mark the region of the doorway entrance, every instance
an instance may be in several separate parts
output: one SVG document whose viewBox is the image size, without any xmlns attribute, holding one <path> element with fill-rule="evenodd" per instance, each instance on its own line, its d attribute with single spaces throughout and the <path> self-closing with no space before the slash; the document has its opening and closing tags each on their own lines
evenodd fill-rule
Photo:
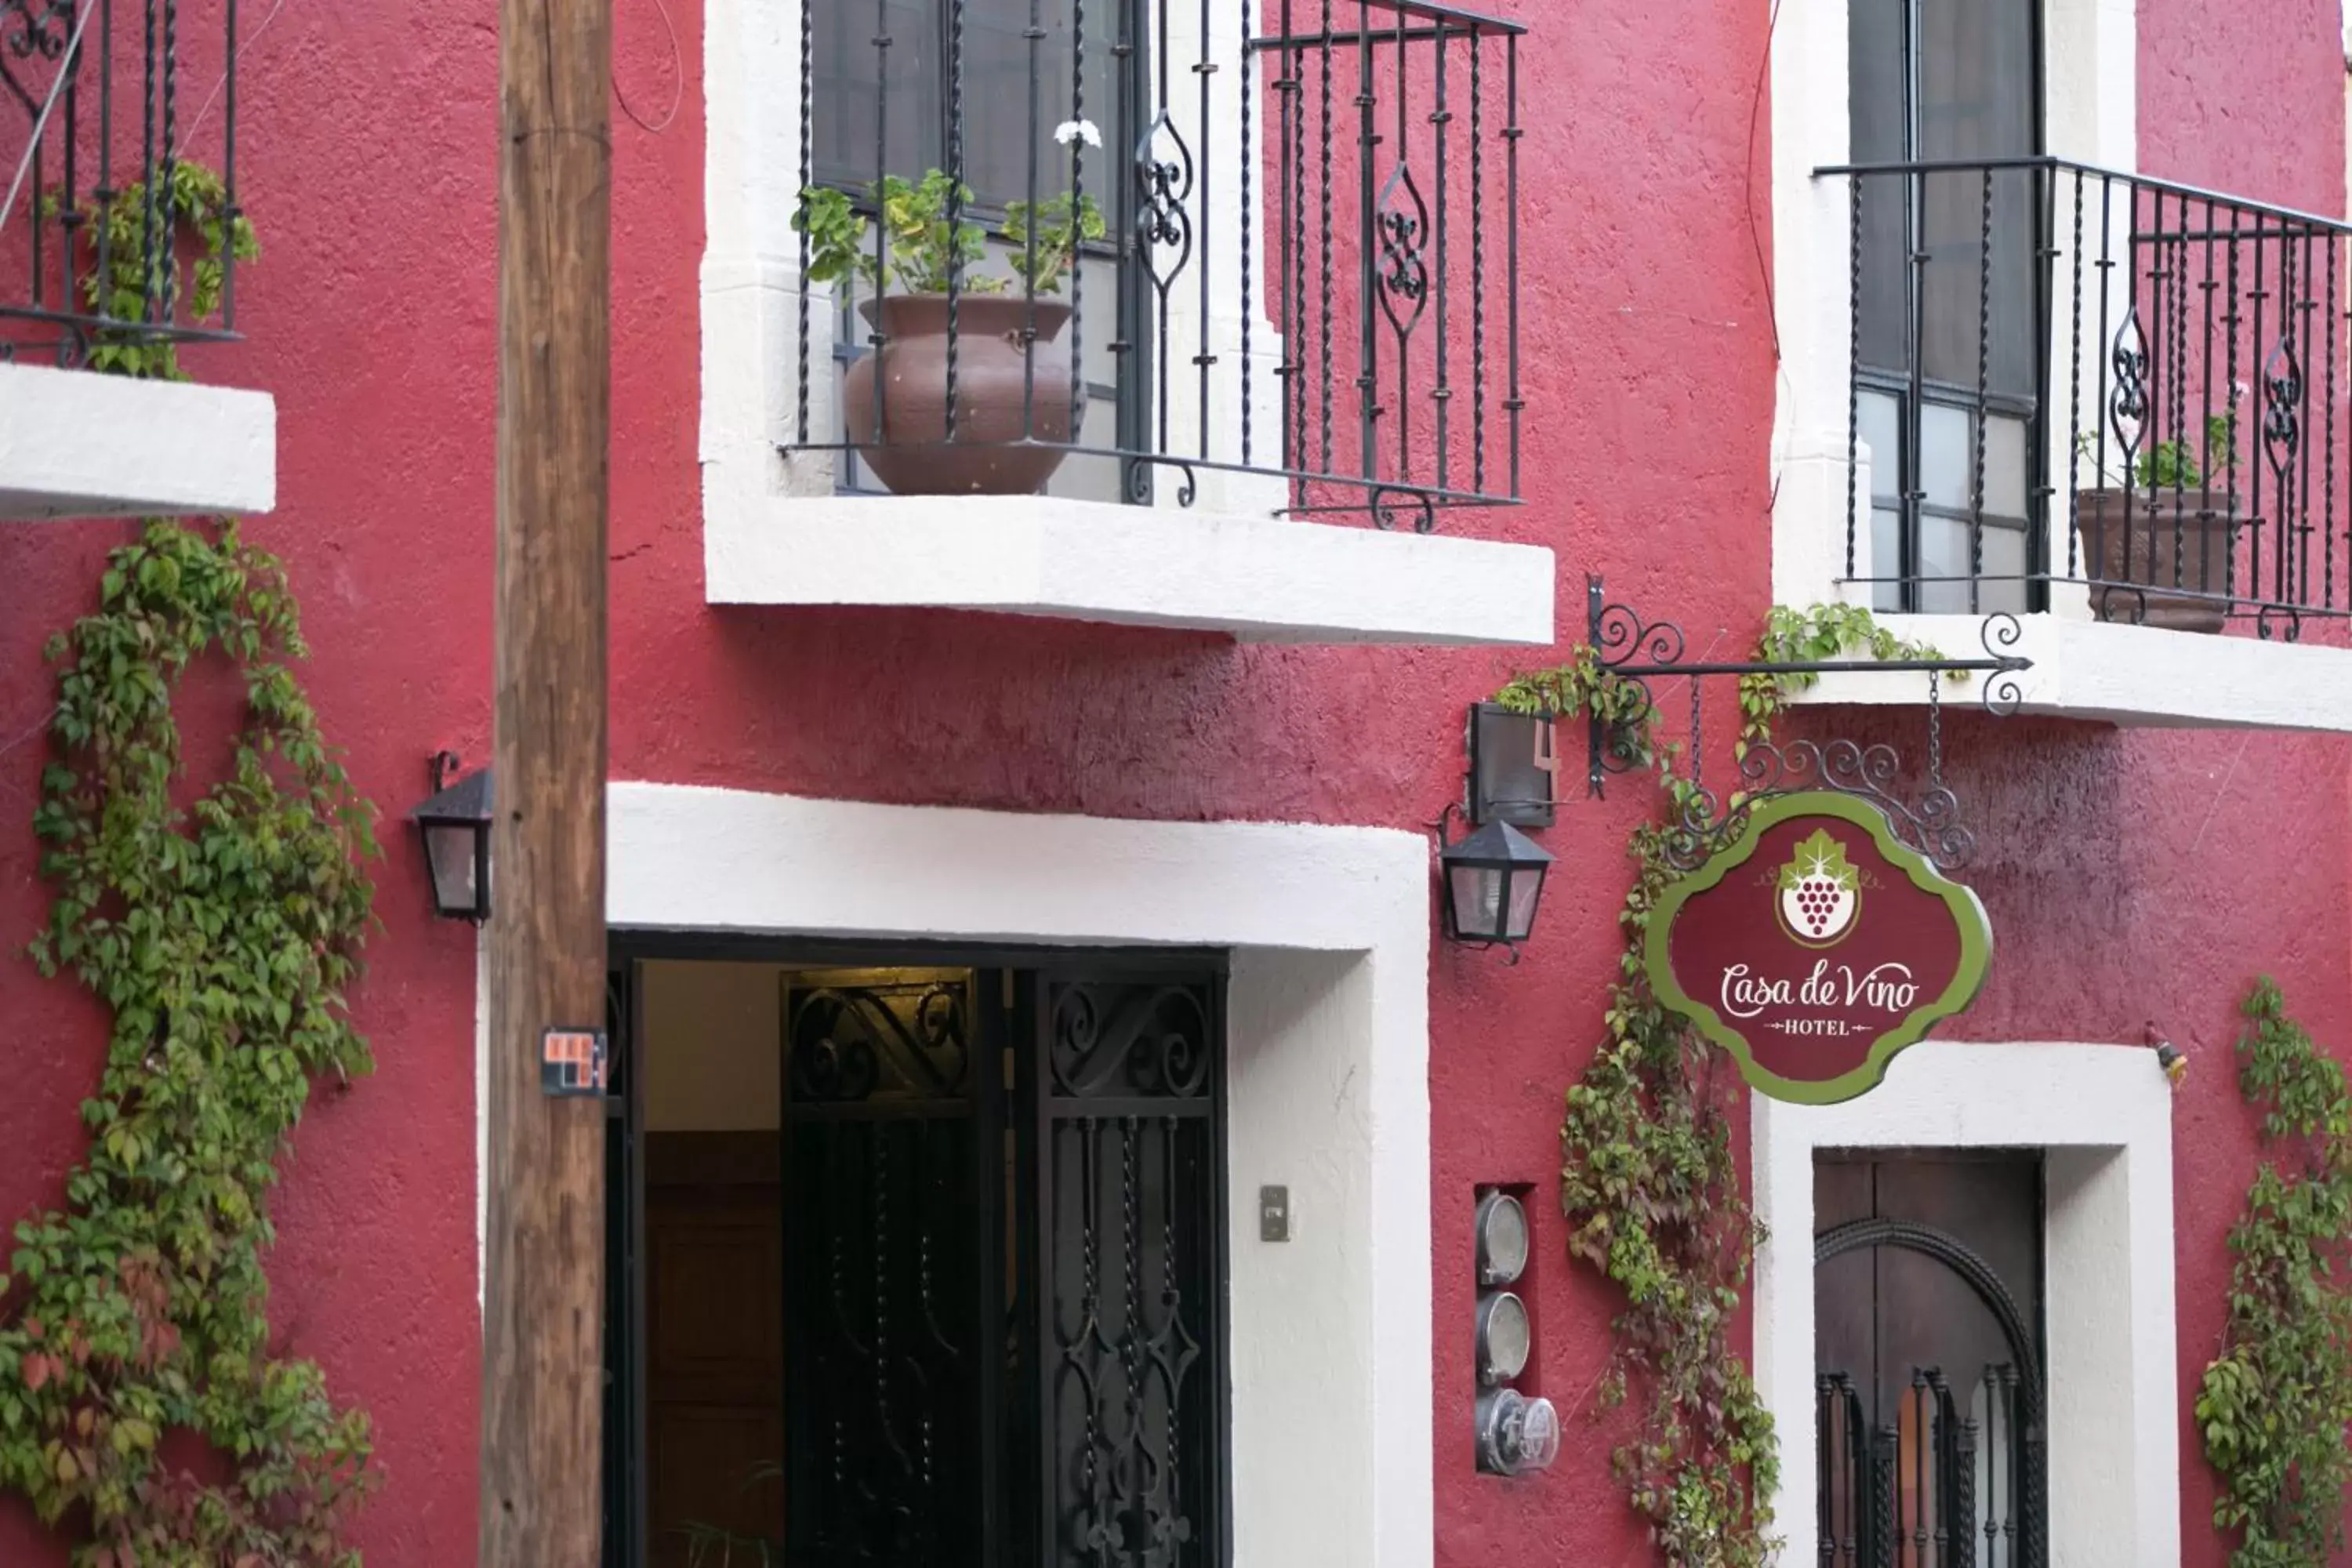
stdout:
<svg viewBox="0 0 2352 1568">
<path fill-rule="evenodd" d="M 1220 1568 L 1227 1560 L 1223 955 L 1205 953 L 698 948 L 646 942 L 616 954 L 611 993 L 615 1056 L 609 1226 L 606 1561 L 615 1568 L 751 1568 L 751 1564 Z"/>
<path fill-rule="evenodd" d="M 1816 1507 L 1822 1563 L 1843 1568 L 2040 1568 L 2047 1562 L 2042 1308 L 2043 1168 L 2040 1151 L 1982 1152 L 1824 1152 L 1815 1163 Z"/>
</svg>

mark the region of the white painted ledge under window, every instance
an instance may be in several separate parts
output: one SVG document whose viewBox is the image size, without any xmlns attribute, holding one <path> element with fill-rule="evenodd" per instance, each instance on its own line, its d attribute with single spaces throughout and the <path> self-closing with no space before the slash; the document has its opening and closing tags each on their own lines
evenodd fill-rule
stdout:
<svg viewBox="0 0 2352 1568">
<path fill-rule="evenodd" d="M 938 607 L 1224 632 L 1244 641 L 1548 646 L 1553 641 L 1557 576 L 1550 549 L 1464 537 L 1034 496 L 952 498 L 726 496 L 706 495 L 706 590 L 710 604 Z"/>
<path fill-rule="evenodd" d="M 263 393 L 19 364 L 0 364 L 0 519 L 268 512 L 276 503 L 276 418 L 274 399 Z"/>
<path fill-rule="evenodd" d="M 2034 668 L 2014 677 L 2023 699 L 2018 710 L 2138 727 L 2229 728 L 2352 731 L 2352 649 L 2305 641 L 2263 640 L 2247 634 L 2203 635 L 2036 613 L 2018 618 L 2022 636 L 2011 652 L 2032 660 Z M 1926 676 L 1831 674 L 1799 700 L 1810 704 L 1918 705 L 1927 700 Z M 1953 658 L 1980 658 L 1980 617 L 1946 615 L 1890 615 L 1879 622 L 1900 637 L 1927 644 Z M 1977 674 L 1963 687 L 1944 684 L 1946 700 L 1979 701 L 1985 677 Z"/>
</svg>

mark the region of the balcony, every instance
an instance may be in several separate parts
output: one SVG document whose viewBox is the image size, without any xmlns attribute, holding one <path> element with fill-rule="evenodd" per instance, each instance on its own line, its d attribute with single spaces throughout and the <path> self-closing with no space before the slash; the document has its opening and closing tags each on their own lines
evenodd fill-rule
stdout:
<svg viewBox="0 0 2352 1568">
<path fill-rule="evenodd" d="M 1846 326 L 1847 418 L 1839 583 L 1908 634 L 1960 647 L 1973 644 L 1976 618 L 1999 611 L 2021 616 L 2027 708 L 2126 723 L 2352 729 L 2352 658 L 2342 623 L 2352 615 L 2352 450 L 2347 450 L 2344 292 L 2352 274 L 2346 224 L 2156 179 L 2047 158 L 1836 166 L 1819 174 L 1843 186 L 1852 266 Z M 1832 680 L 1816 700 L 1918 700 L 1919 694 Z"/>
<path fill-rule="evenodd" d="M 0 519 L 268 511 L 275 502 L 275 408 L 268 395 L 191 384 L 179 361 L 183 347 L 235 339 L 236 266 L 251 243 L 236 204 L 236 0 L 183 0 L 163 22 L 103 0 L 0 0 Z"/>
<path fill-rule="evenodd" d="M 1549 643 L 1555 573 L 1549 551 L 1507 541 L 1518 496 L 1522 427 L 1517 293 L 1518 26 L 1412 0 L 1349 5 L 1165 0 L 807 0 L 797 51 L 797 130 L 792 170 L 729 168 L 730 88 L 714 87 L 713 188 L 766 182 L 766 221 L 789 212 L 792 249 L 722 279 L 722 211 L 705 272 L 705 458 L 708 593 L 714 603 L 929 605 L 1219 630 L 1253 640 Z M 746 415 L 764 394 L 763 450 L 736 458 Z M 782 275 L 764 317 L 740 303 L 772 274 Z"/>
</svg>

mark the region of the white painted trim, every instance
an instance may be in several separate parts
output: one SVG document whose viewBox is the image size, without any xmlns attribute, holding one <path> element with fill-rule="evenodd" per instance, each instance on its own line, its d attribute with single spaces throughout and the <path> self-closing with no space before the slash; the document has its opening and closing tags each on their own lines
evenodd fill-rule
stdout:
<svg viewBox="0 0 2352 1568">
<path fill-rule="evenodd" d="M 274 398 L 265 393 L 16 363 L 0 363 L 0 519 L 268 512 L 276 502 L 276 421 Z"/>
<path fill-rule="evenodd" d="M 2007 651 L 2033 660 L 2033 668 L 2016 677 L 2021 710 L 2142 727 L 2243 728 L 2352 732 L 2352 649 L 2305 641 L 2264 640 L 2250 635 L 2211 636 L 2045 615 L 2021 616 L 2021 639 Z M 1798 699 L 1804 703 L 1895 706 L 1924 704 L 1928 694 L 1925 676 L 1830 674 Z M 1982 621 L 1968 616 L 1887 616 L 1881 622 L 1888 630 L 1957 658 L 1981 658 Z M 1975 675 L 1966 686 L 1943 685 L 1946 701 L 1978 702 L 1986 677 Z"/>
<path fill-rule="evenodd" d="M 927 605 L 1229 632 L 1246 641 L 1550 645 L 1554 635 L 1556 571 L 1549 549 L 1454 537 L 1039 497 L 908 498 L 832 497 L 759 501 L 747 512 L 716 501 L 706 512 L 707 596 L 712 604 Z"/>
<path fill-rule="evenodd" d="M 1235 1568 L 1429 1568 L 1433 1557 L 1432 1309 L 1427 1037 L 1431 850 L 1419 836 L 1377 829 L 1268 824 L 1135 821 L 834 802 L 647 783 L 616 783 L 608 789 L 608 920 L 614 927 L 916 940 L 1229 948 L 1232 1424 Z M 1255 1192 L 1270 1182 L 1292 1188 L 1293 1240 L 1271 1247 L 1256 1239 Z"/>
<path fill-rule="evenodd" d="M 2151 1053 L 2133 1047 L 2063 1044 L 1981 1045 L 1929 1041 L 1899 1056 L 1880 1089 L 1840 1106 L 1801 1107 L 1755 1097 L 1751 1115 L 1757 1212 L 1774 1237 L 1759 1251 L 1755 1301 L 1756 1382 L 1780 1434 L 1782 1469 L 1777 1509 L 1784 1564 L 1816 1562 L 1813 1268 L 1815 1152 L 1822 1149 L 2017 1147 L 2046 1149 L 2045 1287 L 2052 1561 L 2082 1568 L 2176 1568 L 2180 1555 L 2178 1354 L 2175 1315 L 2171 1090 Z"/>
</svg>

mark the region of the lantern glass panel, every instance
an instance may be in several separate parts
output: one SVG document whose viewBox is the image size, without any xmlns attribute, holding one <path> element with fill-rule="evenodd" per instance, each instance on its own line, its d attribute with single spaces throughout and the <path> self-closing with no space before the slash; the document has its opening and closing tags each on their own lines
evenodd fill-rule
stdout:
<svg viewBox="0 0 2352 1568">
<path fill-rule="evenodd" d="M 472 918 L 479 907 L 479 889 L 477 885 L 478 861 L 478 837 L 481 828 L 472 824 L 428 824 L 423 829 L 436 907 L 445 915 Z"/>
<path fill-rule="evenodd" d="M 1451 900 L 1458 935 L 1470 940 L 1494 941 L 1502 939 L 1501 917 L 1507 873 L 1498 866 L 1456 866 L 1450 870 Z"/>
<path fill-rule="evenodd" d="M 1503 935 L 1506 940 L 1515 942 L 1526 940 L 1530 934 L 1545 874 L 1545 868 L 1519 866 L 1507 878 L 1507 918 Z"/>
</svg>

